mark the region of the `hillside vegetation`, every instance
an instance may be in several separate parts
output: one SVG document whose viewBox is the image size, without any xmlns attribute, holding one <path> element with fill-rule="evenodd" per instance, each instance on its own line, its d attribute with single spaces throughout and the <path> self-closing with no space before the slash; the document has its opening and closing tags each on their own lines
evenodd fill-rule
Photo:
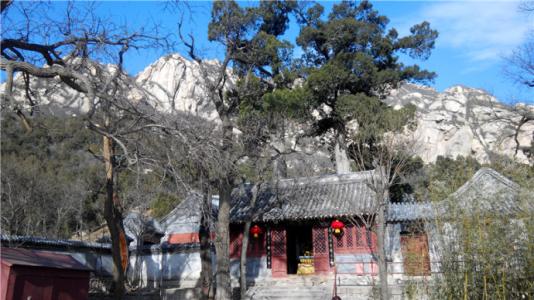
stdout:
<svg viewBox="0 0 534 300">
<path fill-rule="evenodd" d="M 67 238 L 87 232 L 104 223 L 102 212 L 105 179 L 101 162 L 100 137 L 93 132 L 85 128 L 83 122 L 78 118 L 60 117 L 38 117 L 31 133 L 27 133 L 18 122 L 7 115 L 2 122 L 1 149 L 1 180 L 2 188 L 1 201 L 2 213 L 1 226 L 3 234 L 32 235 L 59 238 Z M 163 216 L 180 202 L 179 192 L 170 189 L 166 180 L 162 181 L 159 175 L 154 173 L 140 174 L 123 167 L 119 174 L 119 195 L 123 200 L 125 210 L 137 208 L 144 211 L 151 208 L 149 212 L 157 216 Z"/>
<path fill-rule="evenodd" d="M 58 117 L 40 117 L 34 129 L 29 135 L 20 127 L 19 123 L 7 116 L 2 122 L 1 150 L 2 162 L 1 169 L 2 197 L 2 231 L 7 234 L 32 235 L 62 238 L 67 238 L 89 231 L 103 224 L 102 208 L 104 188 L 103 170 L 100 163 L 99 137 L 89 130 L 85 129 L 82 121 L 78 118 Z M 393 195 L 397 197 L 396 201 L 401 201 L 401 193 L 412 193 L 416 201 L 440 201 L 463 185 L 480 167 L 492 167 L 524 188 L 524 197 L 534 190 L 534 169 L 528 165 L 515 163 L 503 157 L 497 164 L 482 164 L 469 157 L 448 158 L 440 156 L 435 163 L 424 165 L 421 161 L 416 159 L 405 175 L 404 183 Z M 184 196 L 185 190 L 178 190 L 155 173 L 139 174 L 124 167 L 120 173 L 119 197 L 125 200 L 125 209 L 139 208 L 148 209 L 150 214 L 158 218 L 164 216 L 177 205 Z M 242 177 L 253 178 L 254 172 L 249 165 L 243 164 Z"/>
</svg>

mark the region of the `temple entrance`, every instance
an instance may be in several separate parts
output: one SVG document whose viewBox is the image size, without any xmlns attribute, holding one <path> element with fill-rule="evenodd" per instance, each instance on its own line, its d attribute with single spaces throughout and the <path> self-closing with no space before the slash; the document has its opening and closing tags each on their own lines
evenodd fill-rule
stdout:
<svg viewBox="0 0 534 300">
<path fill-rule="evenodd" d="M 312 233 L 312 229 L 311 225 L 305 225 L 298 224 L 294 225 L 289 225 L 286 227 L 287 237 L 286 239 L 287 243 L 287 274 L 297 274 L 297 272 L 299 261 L 299 256 L 304 256 L 306 252 L 313 253 Z"/>
</svg>

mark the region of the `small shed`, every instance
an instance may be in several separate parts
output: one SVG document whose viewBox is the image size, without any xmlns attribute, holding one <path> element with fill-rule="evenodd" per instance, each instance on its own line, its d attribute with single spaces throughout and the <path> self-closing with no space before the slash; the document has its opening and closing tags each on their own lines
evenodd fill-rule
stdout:
<svg viewBox="0 0 534 300">
<path fill-rule="evenodd" d="M 90 269 L 81 264 L 69 255 L 59 254 L 51 252 L 16 248 L 10 248 L 0 247 L 1 263 L 1 289 L 0 300 L 17 300 L 21 299 L 26 300 L 31 299 L 53 300 L 88 299 Z"/>
</svg>

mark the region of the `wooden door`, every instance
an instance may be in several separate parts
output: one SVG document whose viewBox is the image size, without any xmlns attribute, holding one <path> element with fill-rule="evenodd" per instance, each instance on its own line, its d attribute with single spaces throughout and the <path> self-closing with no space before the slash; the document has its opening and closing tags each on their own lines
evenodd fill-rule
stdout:
<svg viewBox="0 0 534 300">
<path fill-rule="evenodd" d="M 313 250 L 315 273 L 326 273 L 330 271 L 329 251 L 328 240 L 328 229 L 323 227 L 313 227 L 312 231 L 313 235 Z"/>
<path fill-rule="evenodd" d="M 35 275 L 36 276 L 26 275 L 18 275 L 16 281 L 13 296 L 13 300 L 48 300 L 52 299 L 53 285 L 53 278 Z"/>
<path fill-rule="evenodd" d="M 418 233 L 412 234 L 401 235 L 401 246 L 403 257 L 404 274 L 411 276 L 417 276 L 430 275 L 430 263 L 428 241 L 426 233 Z"/>
<path fill-rule="evenodd" d="M 272 272 L 272 277 L 283 277 L 287 276 L 287 271 L 286 236 L 286 232 L 284 228 L 276 227 L 271 229 L 271 240 Z"/>
</svg>

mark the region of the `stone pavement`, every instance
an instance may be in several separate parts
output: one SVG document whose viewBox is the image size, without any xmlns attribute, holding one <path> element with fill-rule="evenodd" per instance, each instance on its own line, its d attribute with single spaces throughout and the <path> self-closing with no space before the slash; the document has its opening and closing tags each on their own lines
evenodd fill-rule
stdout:
<svg viewBox="0 0 534 300">
<path fill-rule="evenodd" d="M 286 278 L 281 278 L 264 280 L 250 287 L 247 294 L 247 300 L 275 300 L 279 299 L 290 300 L 302 300 L 306 299 L 313 300 L 328 300 L 332 298 L 333 294 L 333 276 L 289 276 Z M 348 283 L 341 282 L 337 289 L 337 294 L 344 300 L 361 300 L 374 299 L 373 294 L 373 282 L 362 279 L 361 285 L 355 285 Z M 397 300 L 405 299 L 401 286 L 395 285 L 390 287 L 392 299 Z"/>
</svg>

